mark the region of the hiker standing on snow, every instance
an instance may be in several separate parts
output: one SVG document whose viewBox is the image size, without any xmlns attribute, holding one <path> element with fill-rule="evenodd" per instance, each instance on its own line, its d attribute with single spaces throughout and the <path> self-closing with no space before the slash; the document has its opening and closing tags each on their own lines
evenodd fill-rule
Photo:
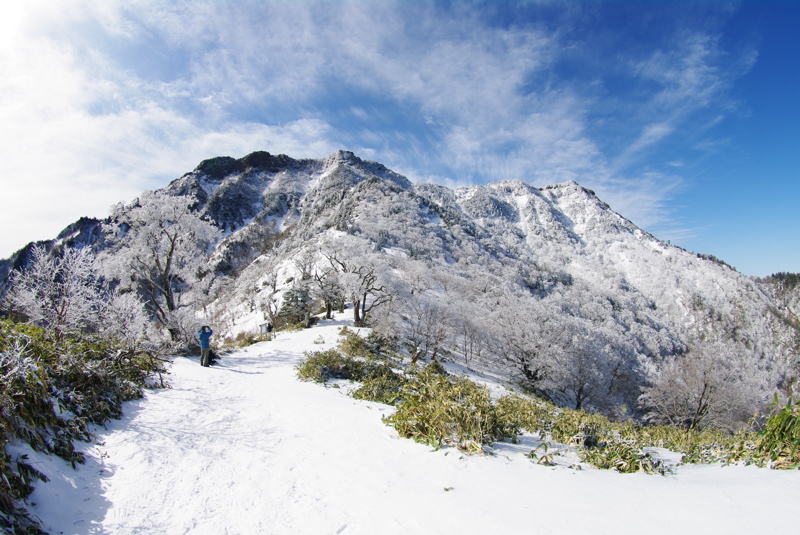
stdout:
<svg viewBox="0 0 800 535">
<path fill-rule="evenodd" d="M 204 326 L 198 331 L 197 336 L 200 342 L 201 354 L 201 365 L 207 368 L 210 364 L 210 358 L 209 354 L 210 350 L 210 338 L 213 333 L 212 329 L 208 325 Z"/>
</svg>

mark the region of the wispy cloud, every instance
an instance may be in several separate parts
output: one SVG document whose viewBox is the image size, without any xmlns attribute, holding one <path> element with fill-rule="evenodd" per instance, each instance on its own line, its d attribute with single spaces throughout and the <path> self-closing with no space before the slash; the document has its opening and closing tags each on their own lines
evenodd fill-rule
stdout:
<svg viewBox="0 0 800 535">
<path fill-rule="evenodd" d="M 44 208 L 28 223 L 41 239 L 55 232 L 42 213 L 49 213 L 61 228 L 79 215 L 103 215 L 98 208 L 163 184 L 209 156 L 265 150 L 301 157 L 320 157 L 342 147 L 386 164 L 416 180 L 436 181 L 453 185 L 517 178 L 539 185 L 574 179 L 598 191 L 612 206 L 641 225 L 670 221 L 666 203 L 681 181 L 670 163 L 679 160 L 673 153 L 665 157 L 662 171 L 645 159 L 706 111 L 718 118 L 726 113 L 720 104 L 732 78 L 747 70 L 725 64 L 716 34 L 695 28 L 674 28 L 651 49 L 630 51 L 604 41 L 581 40 L 594 21 L 583 10 L 550 5 L 538 12 L 536 3 L 507 4 L 511 23 L 499 21 L 492 3 L 444 5 L 436 2 L 310 2 L 260 1 L 168 3 L 155 0 L 50 2 L 32 3 L 22 10 L 3 7 L 0 43 L 0 172 L 6 199 L 0 226 L 24 215 L 11 206 L 37 202 Z M 0 243 L 0 257 L 23 244 L 12 236 Z M 608 87 L 615 84 L 627 87 L 622 98 Z M 31 192 L 51 191 L 53 203 Z"/>
</svg>

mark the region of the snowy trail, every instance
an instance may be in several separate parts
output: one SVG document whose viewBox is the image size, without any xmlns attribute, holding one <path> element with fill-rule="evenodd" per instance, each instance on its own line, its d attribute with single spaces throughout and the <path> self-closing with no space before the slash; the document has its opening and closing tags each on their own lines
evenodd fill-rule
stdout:
<svg viewBox="0 0 800 535">
<path fill-rule="evenodd" d="M 380 420 L 391 408 L 350 398 L 340 390 L 297 381 L 293 367 L 307 350 L 327 349 L 335 344 L 342 321 L 331 321 L 299 333 L 279 333 L 276 340 L 255 345 L 223 358 L 221 365 L 203 369 L 194 358 L 178 358 L 173 365 L 172 389 L 149 392 L 144 399 L 126 404 L 125 417 L 99 433 L 102 444 L 86 445 L 87 463 L 74 471 L 58 459 L 35 457 L 52 482 L 39 486 L 32 497 L 38 514 L 51 535 L 62 534 L 483 534 L 492 532 L 552 534 L 569 533 L 791 533 L 797 529 L 792 512 L 800 498 L 800 472 L 779 472 L 745 467 L 681 466 L 677 476 L 626 475 L 596 470 L 578 471 L 534 465 L 524 457 L 530 447 L 500 444 L 494 457 L 465 457 L 455 450 L 432 452 L 430 448 L 401 438 Z"/>
</svg>

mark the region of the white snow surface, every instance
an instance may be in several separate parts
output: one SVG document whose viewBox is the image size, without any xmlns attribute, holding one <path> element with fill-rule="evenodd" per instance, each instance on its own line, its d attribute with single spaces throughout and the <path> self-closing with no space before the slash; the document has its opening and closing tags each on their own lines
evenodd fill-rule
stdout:
<svg viewBox="0 0 800 535">
<path fill-rule="evenodd" d="M 37 465 L 52 481 L 38 485 L 32 496 L 33 510 L 50 534 L 487 534 L 555 534 L 794 533 L 798 527 L 794 511 L 800 499 L 800 471 L 783 472 L 751 467 L 681 466 L 674 475 L 621 474 L 610 471 L 539 466 L 526 457 L 532 443 L 496 444 L 493 455 L 466 456 L 454 449 L 438 450 L 402 438 L 380 419 L 393 411 L 392 407 L 348 398 L 345 389 L 298 381 L 294 368 L 306 352 L 334 347 L 341 326 L 350 323 L 344 315 L 302 332 L 278 333 L 274 341 L 262 342 L 223 357 L 218 365 L 203 370 L 196 358 L 176 358 L 172 366 L 171 389 L 149 391 L 143 399 L 126 403 L 124 418 L 97 429 L 98 443 L 83 445 L 88 461 L 74 470 L 59 459 L 32 453 Z"/>
</svg>

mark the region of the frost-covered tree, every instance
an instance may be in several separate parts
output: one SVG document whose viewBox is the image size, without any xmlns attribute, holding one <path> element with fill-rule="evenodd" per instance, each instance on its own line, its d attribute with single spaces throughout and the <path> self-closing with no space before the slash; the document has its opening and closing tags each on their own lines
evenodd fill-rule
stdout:
<svg viewBox="0 0 800 535">
<path fill-rule="evenodd" d="M 314 306 L 314 301 L 306 287 L 302 285 L 298 285 L 284 292 L 281 307 L 277 316 L 278 320 L 283 324 L 301 323 L 308 325 Z"/>
<path fill-rule="evenodd" d="M 354 309 L 354 320 L 356 325 L 363 325 L 366 321 L 367 314 L 373 309 L 391 301 L 394 295 L 389 273 L 390 267 L 387 262 L 387 256 L 376 253 L 366 248 L 364 242 L 344 236 L 333 246 L 330 242 L 324 246 L 322 253 L 332 268 L 338 272 L 338 281 L 347 296 L 352 300 Z"/>
<path fill-rule="evenodd" d="M 53 331 L 58 340 L 66 332 L 90 331 L 123 344 L 128 350 L 135 351 L 148 328 L 148 320 L 142 302 L 136 294 L 123 292 L 118 288 L 110 292 L 98 275 L 96 257 L 87 249 L 65 248 L 61 254 L 49 253 L 41 246 L 36 246 L 33 250 L 31 265 L 25 270 L 17 272 L 14 276 L 12 288 L 7 298 L 11 307 L 34 322 Z"/>
<path fill-rule="evenodd" d="M 770 394 L 769 370 L 760 369 L 757 363 L 736 354 L 728 345 L 717 343 L 710 346 L 694 346 L 687 353 L 670 357 L 651 373 L 649 385 L 643 388 L 640 404 L 648 411 L 647 420 L 656 423 L 665 423 L 685 428 L 690 430 L 710 426 L 733 429 L 745 423 L 756 411 L 764 406 Z"/>
<path fill-rule="evenodd" d="M 53 330 L 58 339 L 66 332 L 78 331 L 88 327 L 96 318 L 100 301 L 100 296 L 95 268 L 95 257 L 86 249 L 66 248 L 60 255 L 48 253 L 41 244 L 33 247 L 31 264 L 27 269 L 18 271 L 13 274 L 11 290 L 6 298 L 11 308 L 23 314 L 31 321 Z"/>
<path fill-rule="evenodd" d="M 203 292 L 201 282 L 204 276 L 209 249 L 219 236 L 219 229 L 191 210 L 192 198 L 149 192 L 128 206 L 118 205 L 112 209 L 111 224 L 106 227 L 111 250 L 106 265 L 109 275 L 119 280 L 121 287 L 135 289 L 143 296 L 149 311 L 162 327 L 166 328 L 174 341 L 194 330 L 185 309 L 195 306 Z"/>
<path fill-rule="evenodd" d="M 123 345 L 129 353 L 135 353 L 146 339 L 152 339 L 148 335 L 151 325 L 144 304 L 134 292 L 122 292 L 117 288 L 108 294 L 100 303 L 98 309 L 99 322 L 98 330 L 105 338 L 113 338 Z"/>
<path fill-rule="evenodd" d="M 485 328 L 480 328 L 475 318 L 479 317 L 476 314 L 472 317 L 461 316 L 456 320 L 454 330 L 456 334 L 457 347 L 463 356 L 467 366 L 472 359 L 480 359 L 485 349 L 487 341 L 487 337 L 485 333 Z"/>
<path fill-rule="evenodd" d="M 543 396 L 550 397 L 547 390 L 552 390 L 552 380 L 553 369 L 564 346 L 564 339 L 568 337 L 570 328 L 567 318 L 557 316 L 540 302 L 506 296 L 498 300 L 498 308 L 489 321 L 493 327 L 491 334 L 491 352 L 497 358 L 517 376 L 527 388 Z"/>
<path fill-rule="evenodd" d="M 345 304 L 344 289 L 339 280 L 339 275 L 337 271 L 331 267 L 324 267 L 315 271 L 313 276 L 314 282 L 312 289 L 312 295 L 324 303 L 326 310 L 326 319 L 331 319 L 334 308 L 342 312 Z"/>
<path fill-rule="evenodd" d="M 405 328 L 403 337 L 411 351 L 411 363 L 416 363 L 418 359 L 429 357 L 435 359 L 437 355 L 444 347 L 449 335 L 450 315 L 445 308 L 437 304 L 431 299 L 410 298 L 404 305 Z"/>
<path fill-rule="evenodd" d="M 559 402 L 579 410 L 586 407 L 601 408 L 606 404 L 612 380 L 612 371 L 615 361 L 613 354 L 609 350 L 609 345 L 605 340 L 601 340 L 589 329 L 573 322 L 562 349 L 553 353 L 552 372 L 547 385 L 555 392 Z"/>
</svg>

